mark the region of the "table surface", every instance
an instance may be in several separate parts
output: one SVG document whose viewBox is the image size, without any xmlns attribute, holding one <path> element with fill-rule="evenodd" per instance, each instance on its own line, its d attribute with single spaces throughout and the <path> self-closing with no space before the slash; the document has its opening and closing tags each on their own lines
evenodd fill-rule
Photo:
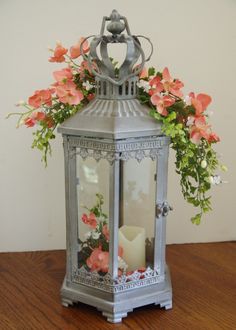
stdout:
<svg viewBox="0 0 236 330">
<path fill-rule="evenodd" d="M 94 308 L 81 303 L 68 308 L 61 306 L 59 293 L 65 271 L 65 251 L 51 251 L 7 253 L 0 253 L 0 330 L 15 329 L 29 330 L 34 329 L 50 330 L 57 329 L 99 329 L 103 330 L 108 329 L 159 329 L 163 330 L 174 329 L 203 330 L 228 329 L 232 330 L 236 329 L 236 242 L 226 242 L 224 243 L 184 244 L 167 246 L 167 259 L 171 272 L 173 291 L 173 309 L 167 311 L 153 305 L 135 309 L 128 317 L 123 319 L 123 323 L 117 324 L 107 323 L 104 317 Z"/>
</svg>

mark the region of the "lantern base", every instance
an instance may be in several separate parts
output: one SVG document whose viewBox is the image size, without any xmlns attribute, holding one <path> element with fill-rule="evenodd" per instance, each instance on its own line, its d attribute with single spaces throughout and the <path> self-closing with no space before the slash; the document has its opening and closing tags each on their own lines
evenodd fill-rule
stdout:
<svg viewBox="0 0 236 330">
<path fill-rule="evenodd" d="M 106 317 L 108 322 L 115 323 L 122 322 L 122 318 L 126 317 L 128 312 L 132 312 L 134 308 L 135 308 L 151 304 L 159 305 L 167 310 L 172 308 L 172 289 L 170 275 L 168 268 L 166 266 L 165 280 L 160 283 L 149 285 L 145 287 L 135 289 L 122 293 L 124 294 L 106 292 L 90 287 L 70 281 L 65 277 L 61 290 L 62 305 L 66 307 L 74 303 L 81 302 L 96 307 Z"/>
</svg>

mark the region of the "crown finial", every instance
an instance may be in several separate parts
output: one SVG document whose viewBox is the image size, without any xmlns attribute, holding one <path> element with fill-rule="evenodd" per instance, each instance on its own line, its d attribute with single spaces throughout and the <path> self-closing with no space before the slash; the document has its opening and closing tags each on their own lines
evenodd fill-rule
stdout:
<svg viewBox="0 0 236 330">
<path fill-rule="evenodd" d="M 107 30 L 115 36 L 119 34 L 124 31 L 125 27 L 125 24 L 122 22 L 121 21 L 122 17 L 121 16 L 118 12 L 117 10 L 113 10 L 110 16 L 110 21 L 111 21 L 107 26 Z"/>
</svg>

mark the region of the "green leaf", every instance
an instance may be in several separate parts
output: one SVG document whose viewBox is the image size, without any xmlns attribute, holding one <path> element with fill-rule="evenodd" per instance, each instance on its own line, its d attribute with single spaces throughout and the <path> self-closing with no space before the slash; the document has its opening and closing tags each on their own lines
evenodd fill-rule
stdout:
<svg viewBox="0 0 236 330">
<path fill-rule="evenodd" d="M 166 123 L 167 121 L 168 123 L 176 119 L 176 112 L 171 112 L 166 119 Z"/>
<path fill-rule="evenodd" d="M 200 225 L 201 221 L 201 214 L 200 213 L 191 218 L 192 223 L 198 225 Z"/>
<path fill-rule="evenodd" d="M 154 76 L 155 74 L 155 68 L 154 67 L 150 67 L 148 70 L 148 76 Z"/>
</svg>

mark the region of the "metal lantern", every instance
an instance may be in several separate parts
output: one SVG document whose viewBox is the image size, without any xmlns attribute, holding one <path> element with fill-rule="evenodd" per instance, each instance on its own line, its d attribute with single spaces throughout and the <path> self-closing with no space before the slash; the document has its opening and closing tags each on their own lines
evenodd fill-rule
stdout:
<svg viewBox="0 0 236 330">
<path fill-rule="evenodd" d="M 92 38 L 89 54 L 85 57 L 96 79 L 96 96 L 90 103 L 60 126 L 59 131 L 63 136 L 65 163 L 67 242 L 67 262 L 65 279 L 61 290 L 62 304 L 68 306 L 79 301 L 95 307 L 112 323 L 118 322 L 136 307 L 153 304 L 170 309 L 172 305 L 172 293 L 169 272 L 165 261 L 166 229 L 166 217 L 170 208 L 167 201 L 167 180 L 169 139 L 161 133 L 161 124 L 149 116 L 149 109 L 137 100 L 137 85 L 138 77 L 146 60 L 138 36 L 131 35 L 127 20 L 114 9 L 109 17 L 104 17 L 100 34 Z M 119 70 L 116 70 L 108 54 L 108 44 L 125 44 L 127 49 L 124 61 Z M 105 27 L 110 34 L 105 35 Z M 96 53 L 100 46 L 100 54 Z"/>
</svg>

